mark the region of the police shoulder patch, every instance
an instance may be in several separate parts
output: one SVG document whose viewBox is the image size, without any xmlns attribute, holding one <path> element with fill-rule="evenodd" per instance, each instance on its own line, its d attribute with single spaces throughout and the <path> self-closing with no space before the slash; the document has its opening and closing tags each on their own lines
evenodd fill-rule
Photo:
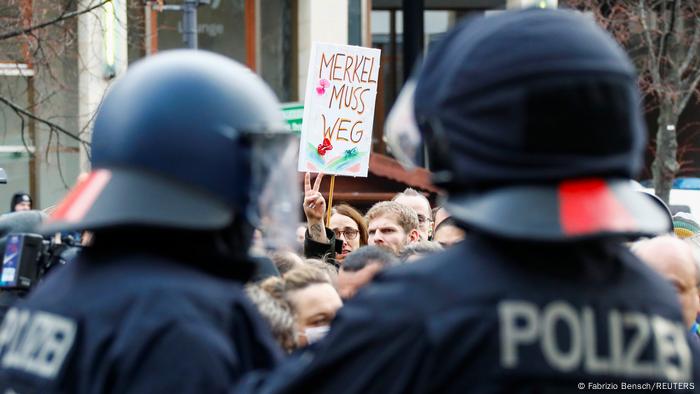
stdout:
<svg viewBox="0 0 700 394">
<path fill-rule="evenodd" d="M 31 311 L 12 308 L 7 313 L 0 329 L 0 367 L 6 369 L 17 369 L 47 379 L 54 379 L 60 370 L 74 342 L 77 328 L 76 322 L 68 318 L 55 314 L 39 311 Z"/>
</svg>

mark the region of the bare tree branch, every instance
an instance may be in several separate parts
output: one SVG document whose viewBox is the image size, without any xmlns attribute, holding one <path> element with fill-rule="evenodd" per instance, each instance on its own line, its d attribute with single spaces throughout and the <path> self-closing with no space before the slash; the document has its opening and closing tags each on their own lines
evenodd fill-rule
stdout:
<svg viewBox="0 0 700 394">
<path fill-rule="evenodd" d="M 60 178 L 63 185 L 66 189 L 70 187 L 69 186 L 67 182 L 63 173 L 61 162 L 60 147 L 59 137 L 57 133 L 56 140 L 56 147 L 57 145 L 56 151 L 57 169 L 59 174 L 59 178 Z M 48 153 L 48 148 L 47 151 Z"/>
<path fill-rule="evenodd" d="M 659 64 L 653 49 L 654 45 L 651 35 L 649 26 L 647 18 L 648 18 L 647 13 L 646 7 L 643 0 L 639 0 L 637 9 L 638 9 L 640 16 L 640 21 L 642 25 L 643 31 L 643 35 L 647 45 L 647 50 L 649 55 L 651 59 L 651 64 L 655 65 Z M 649 71 L 652 77 L 654 84 L 661 85 L 661 78 L 658 67 L 653 66 L 649 67 Z"/>
<path fill-rule="evenodd" d="M 685 58 L 681 64 L 678 70 L 680 76 L 682 77 L 686 72 L 691 63 L 694 61 L 697 55 L 698 46 L 700 46 L 700 17 L 696 17 L 695 20 L 693 37 L 690 43 L 688 51 Z"/>
<path fill-rule="evenodd" d="M 687 126 L 694 131 L 680 138 L 676 131 L 681 113 L 685 110 L 692 96 L 697 93 L 700 80 L 700 3 L 696 1 L 670 0 L 560 0 L 560 3 L 570 4 L 583 11 L 592 11 L 599 24 L 609 31 L 621 45 L 625 47 L 637 66 L 639 75 L 638 82 L 644 98 L 645 110 L 656 113 L 656 131 L 651 139 L 652 144 L 648 148 L 654 159 L 650 166 L 656 194 L 667 202 L 674 177 L 689 168 L 698 168 L 690 159 L 690 153 L 700 152 L 697 146 L 698 125 Z"/>
<path fill-rule="evenodd" d="M 74 12 L 63 13 L 57 17 L 51 20 L 44 22 L 22 29 L 0 34 L 0 40 L 3 40 L 22 35 L 29 33 L 35 30 L 44 28 L 55 24 L 60 22 L 89 12 L 102 6 L 107 3 L 111 2 L 113 0 L 104 0 L 94 6 L 89 7 L 83 10 L 73 11 Z"/>
<path fill-rule="evenodd" d="M 42 118 L 35 115 L 31 112 L 21 107 L 9 100 L 1 96 L 0 97 L 0 101 L 12 109 L 17 113 L 49 126 L 50 129 L 56 130 L 66 135 L 84 145 L 89 146 L 88 142 L 57 124 Z"/>
<path fill-rule="evenodd" d="M 676 13 L 678 4 L 678 0 L 673 0 L 673 4 L 670 11 L 671 15 L 670 16 L 665 24 L 665 29 L 661 37 L 658 53 L 656 59 L 656 67 L 659 71 L 659 74 L 662 74 L 663 67 L 663 63 L 666 59 L 666 55 L 669 37 L 673 34 L 675 25 Z"/>
<path fill-rule="evenodd" d="M 680 108 L 684 108 L 689 100 L 695 92 L 700 82 L 700 71 L 698 71 L 695 76 L 695 78 L 691 80 L 686 84 L 684 84 L 683 89 L 681 93 L 682 94 L 680 102 Z"/>
<path fill-rule="evenodd" d="M 24 130 L 25 130 L 25 120 L 23 116 L 18 116 L 20 120 L 20 130 L 22 130 L 21 135 L 21 137 L 22 143 L 25 149 L 29 154 L 31 156 L 35 155 L 34 154 L 30 148 L 26 141 Z"/>
</svg>

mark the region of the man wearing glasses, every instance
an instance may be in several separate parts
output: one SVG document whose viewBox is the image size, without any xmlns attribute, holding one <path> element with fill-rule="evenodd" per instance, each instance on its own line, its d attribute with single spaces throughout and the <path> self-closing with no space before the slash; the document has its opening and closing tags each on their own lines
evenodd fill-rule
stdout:
<svg viewBox="0 0 700 394">
<path fill-rule="evenodd" d="M 627 250 L 625 241 L 662 233 L 669 227 L 665 212 L 630 187 L 630 181 L 641 169 L 646 138 L 634 67 L 621 48 L 586 16 L 568 11 L 531 9 L 514 12 L 508 11 L 465 22 L 446 34 L 427 55 L 416 77 L 405 84 L 383 129 L 391 152 L 410 169 L 422 163 L 422 152 L 426 152 L 435 185 L 446 191 L 445 205 L 460 227 L 471 231 L 468 238 L 424 263 L 404 265 L 381 272 L 340 310 L 327 336 L 305 355 L 279 366 L 272 374 L 246 377 L 235 392 L 296 393 L 577 393 L 606 388 L 616 392 L 641 392 L 657 386 L 668 392 L 695 392 L 700 373 L 699 355 L 687 345 L 687 329 L 671 286 Z M 379 222 L 368 213 L 370 239 L 377 244 Z"/>
<path fill-rule="evenodd" d="M 417 213 L 419 225 L 418 226 L 418 230 L 421 240 L 430 240 L 432 235 L 431 206 L 427 198 L 422 194 L 411 188 L 407 188 L 402 192 L 395 195 L 391 200 L 412 209 Z"/>
</svg>

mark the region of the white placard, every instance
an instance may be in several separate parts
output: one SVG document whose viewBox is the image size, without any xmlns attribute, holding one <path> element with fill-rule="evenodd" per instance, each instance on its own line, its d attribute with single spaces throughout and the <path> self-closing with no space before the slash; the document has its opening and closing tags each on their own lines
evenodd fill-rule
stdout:
<svg viewBox="0 0 700 394">
<path fill-rule="evenodd" d="M 308 72 L 300 146 L 298 170 L 304 172 L 320 172 L 328 174 L 367 177 L 371 147 L 374 112 L 380 63 L 380 49 L 320 43 L 313 43 Z"/>
</svg>

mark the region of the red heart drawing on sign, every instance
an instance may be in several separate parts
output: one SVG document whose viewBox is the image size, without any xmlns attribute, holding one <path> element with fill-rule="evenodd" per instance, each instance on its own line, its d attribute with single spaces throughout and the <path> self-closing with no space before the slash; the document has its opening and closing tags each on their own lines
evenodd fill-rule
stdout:
<svg viewBox="0 0 700 394">
<path fill-rule="evenodd" d="M 318 145 L 317 150 L 319 155 L 324 156 L 326 152 L 332 150 L 333 148 L 328 138 L 324 138 L 323 143 Z"/>
</svg>

